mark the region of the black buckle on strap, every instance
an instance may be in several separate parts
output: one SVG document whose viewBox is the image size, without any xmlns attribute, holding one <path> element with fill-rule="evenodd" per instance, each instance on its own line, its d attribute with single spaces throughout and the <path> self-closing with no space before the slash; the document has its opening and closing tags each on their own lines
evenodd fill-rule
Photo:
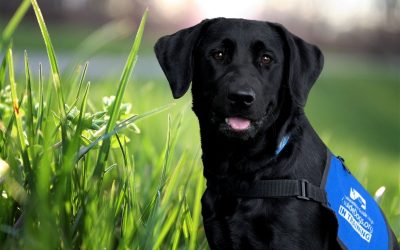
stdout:
<svg viewBox="0 0 400 250">
<path fill-rule="evenodd" d="M 308 186 L 309 182 L 307 180 L 303 179 L 301 180 L 300 181 L 300 188 L 301 194 L 298 196 L 296 197 L 299 199 L 306 200 L 310 200 L 310 198 L 308 196 Z"/>
</svg>

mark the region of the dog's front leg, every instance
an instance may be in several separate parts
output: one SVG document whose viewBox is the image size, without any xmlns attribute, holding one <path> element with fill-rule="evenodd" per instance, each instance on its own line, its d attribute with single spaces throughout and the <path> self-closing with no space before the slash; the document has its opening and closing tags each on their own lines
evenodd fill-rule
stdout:
<svg viewBox="0 0 400 250">
<path fill-rule="evenodd" d="M 218 217 L 217 212 L 218 211 L 217 204 L 218 195 L 207 188 L 203 195 L 202 200 L 202 210 L 203 222 L 207 239 L 211 250 L 239 249 L 239 247 L 233 245 L 229 234 L 229 230 L 225 222 Z"/>
</svg>

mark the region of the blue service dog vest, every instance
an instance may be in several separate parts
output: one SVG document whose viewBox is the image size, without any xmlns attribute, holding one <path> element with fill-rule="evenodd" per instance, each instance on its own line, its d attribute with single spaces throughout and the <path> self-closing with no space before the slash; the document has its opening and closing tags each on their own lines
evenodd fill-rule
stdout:
<svg viewBox="0 0 400 250">
<path fill-rule="evenodd" d="M 237 197 L 250 198 L 285 198 L 293 197 L 312 202 L 317 202 L 331 213 L 336 219 L 335 226 L 338 226 L 337 231 L 337 239 L 338 243 L 343 249 L 356 250 L 361 250 L 372 249 L 376 250 L 387 249 L 400 249 L 394 236 L 380 208 L 373 198 L 353 176 L 343 163 L 342 159 L 333 155 L 332 153 L 328 151 L 324 174 L 320 186 L 314 185 L 306 180 L 292 179 L 260 180 L 256 181 L 249 187 L 243 188 L 240 186 L 223 182 L 214 182 L 211 180 L 207 180 L 207 188 L 213 188 L 218 187 L 220 191 L 228 195 L 233 195 Z M 282 150 L 286 143 L 281 144 L 276 153 L 277 155 Z"/>
<path fill-rule="evenodd" d="M 323 180 L 320 187 L 326 190 L 328 206 L 335 214 L 339 225 L 338 230 L 338 240 L 340 245 L 346 249 L 392 249 L 391 231 L 383 214 L 380 208 L 373 198 L 353 176 L 344 165 L 340 159 L 331 154 L 330 157 L 330 164 L 327 164 Z"/>
</svg>

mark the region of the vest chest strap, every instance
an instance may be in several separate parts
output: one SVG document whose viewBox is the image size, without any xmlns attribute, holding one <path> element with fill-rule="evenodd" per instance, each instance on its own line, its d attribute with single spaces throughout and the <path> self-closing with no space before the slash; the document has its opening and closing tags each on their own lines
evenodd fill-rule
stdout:
<svg viewBox="0 0 400 250">
<path fill-rule="evenodd" d="M 223 188 L 226 194 L 230 194 L 236 197 L 247 198 L 278 198 L 291 197 L 300 199 L 305 200 L 310 200 L 318 202 L 326 205 L 327 203 L 326 193 L 324 189 L 314 185 L 306 180 L 281 179 L 279 180 L 262 180 L 255 182 L 252 186 L 244 188 L 239 187 Z"/>
</svg>

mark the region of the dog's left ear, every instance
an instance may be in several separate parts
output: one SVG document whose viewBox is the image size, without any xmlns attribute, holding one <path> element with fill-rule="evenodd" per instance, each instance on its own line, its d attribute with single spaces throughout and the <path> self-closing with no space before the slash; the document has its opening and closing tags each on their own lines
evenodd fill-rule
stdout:
<svg viewBox="0 0 400 250">
<path fill-rule="evenodd" d="M 308 43 L 290 32 L 280 24 L 270 24 L 275 27 L 282 37 L 286 44 L 285 55 L 288 60 L 285 59 L 285 66 L 288 70 L 288 77 L 287 79 L 290 91 L 296 105 L 301 107 L 305 106 L 309 92 L 311 88 L 317 79 L 321 72 L 324 64 L 324 60 L 323 55 L 318 47 Z"/>
<path fill-rule="evenodd" d="M 210 20 L 205 20 L 200 23 L 192 27 L 180 30 L 174 34 L 162 37 L 158 40 L 154 47 L 155 53 L 161 67 L 169 82 L 173 96 L 176 99 L 184 95 L 188 89 L 192 80 L 193 68 L 193 51 L 200 36 L 201 32 L 204 27 Z"/>
</svg>

